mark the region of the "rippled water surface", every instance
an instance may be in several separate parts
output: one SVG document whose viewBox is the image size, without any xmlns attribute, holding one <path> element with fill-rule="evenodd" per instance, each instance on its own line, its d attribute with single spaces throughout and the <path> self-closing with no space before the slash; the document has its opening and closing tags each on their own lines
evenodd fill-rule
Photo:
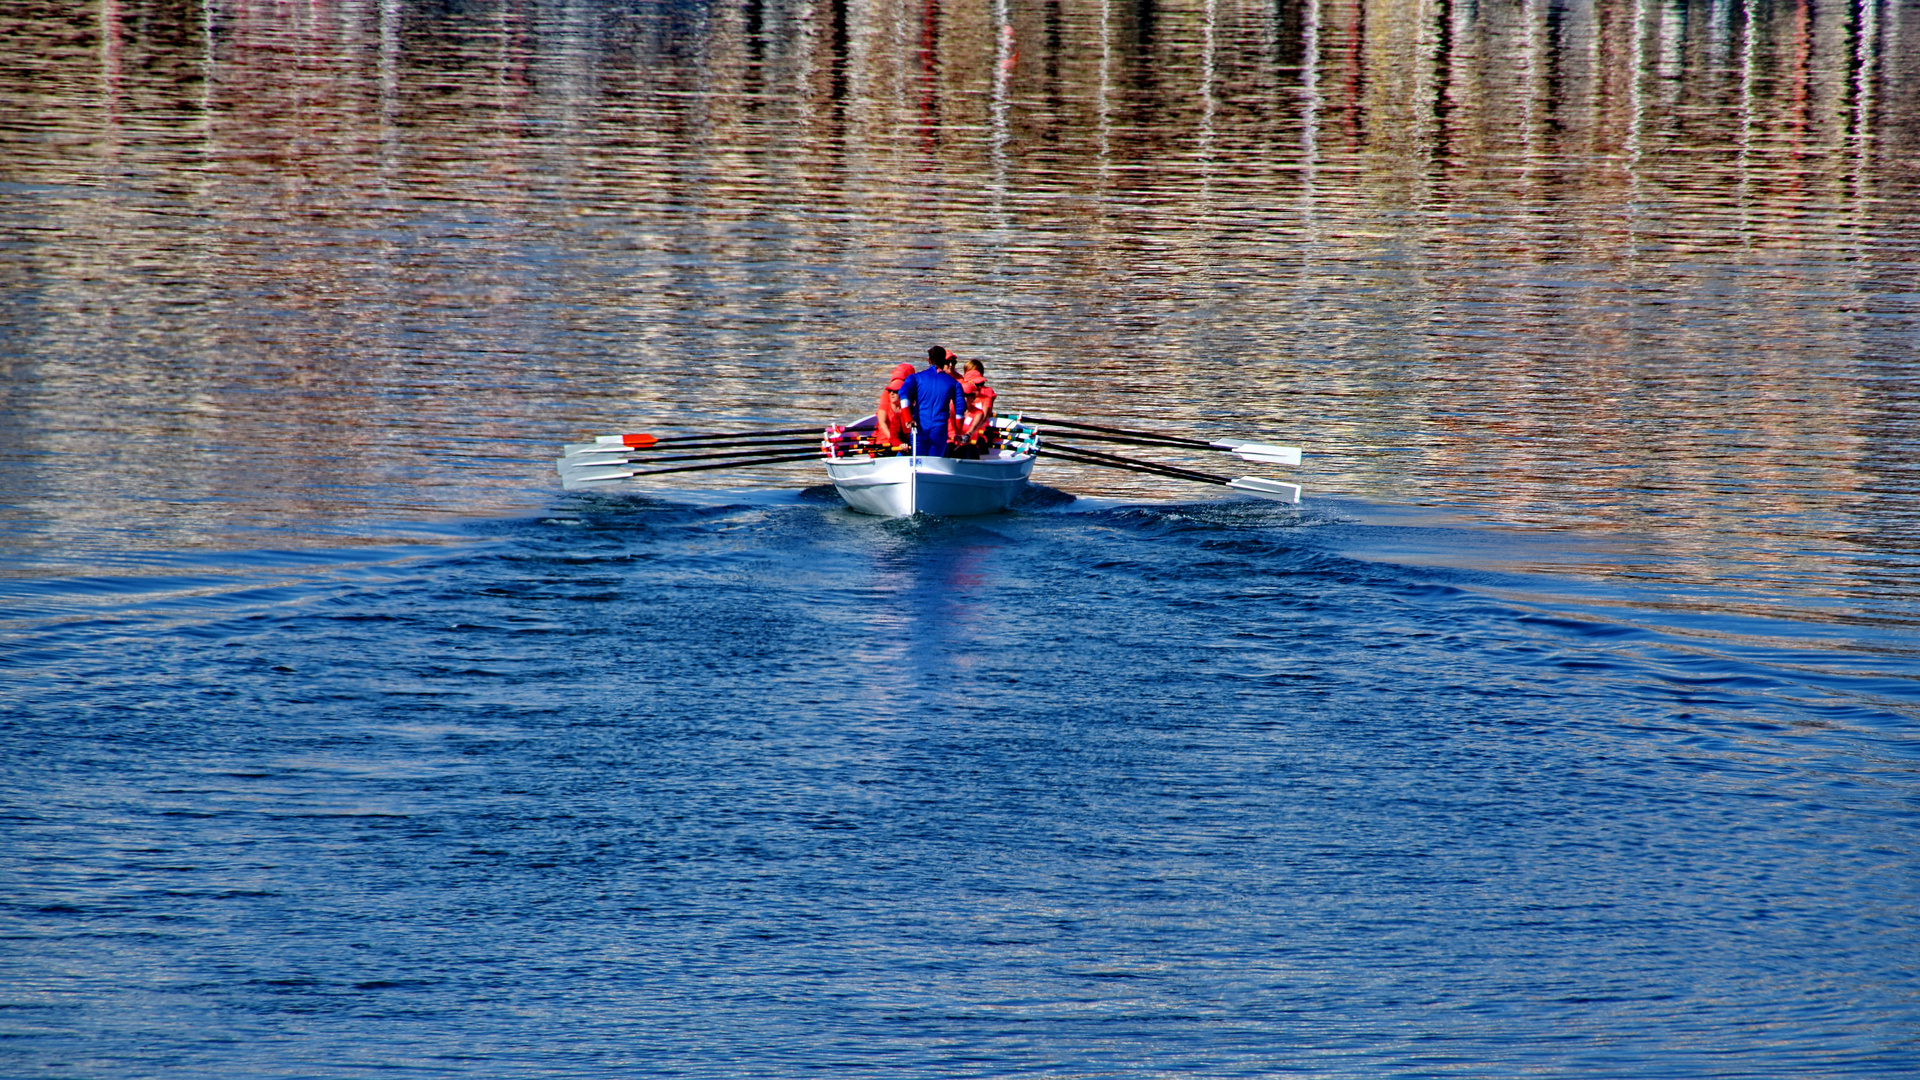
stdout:
<svg viewBox="0 0 1920 1080">
<path fill-rule="evenodd" d="M 1920 1072 L 1920 157 L 1920 6 L 1911 2 L 1279 3 L 247 3 L 34 1 L 0 10 L 0 1072 L 26 1076 L 702 1075 L 1905 1076 Z M 882 521 L 848 512 L 810 464 L 688 475 L 622 492 L 564 495 L 551 466 L 559 444 L 596 433 L 808 424 L 866 413 L 888 366 L 937 342 L 986 360 L 1006 409 L 1303 446 L 1299 507 L 1231 499 L 1221 489 L 1045 461 L 1014 512 L 982 519 Z"/>
</svg>

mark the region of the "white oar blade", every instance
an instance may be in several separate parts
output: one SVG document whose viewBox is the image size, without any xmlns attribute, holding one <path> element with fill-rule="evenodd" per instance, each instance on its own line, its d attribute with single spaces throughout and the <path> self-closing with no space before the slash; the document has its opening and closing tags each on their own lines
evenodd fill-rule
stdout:
<svg viewBox="0 0 1920 1080">
<path fill-rule="evenodd" d="M 1256 477 L 1241 477 L 1228 482 L 1228 487 L 1264 498 L 1291 504 L 1299 503 L 1301 491 L 1300 485 Z"/>
<path fill-rule="evenodd" d="M 629 454 L 608 454 L 604 455 L 574 455 L 558 459 L 558 467 L 564 471 L 571 468 L 591 467 L 628 464 L 636 459 Z"/>
<path fill-rule="evenodd" d="M 563 466 L 558 470 L 564 482 L 590 482 L 600 480 L 625 478 L 635 475 L 635 470 L 622 464 L 613 465 L 569 467 Z"/>
<path fill-rule="evenodd" d="M 619 455 L 578 455 L 559 458 L 556 466 L 563 472 L 583 468 L 592 468 L 627 465 L 633 460 L 630 455 L 623 454 Z"/>
<path fill-rule="evenodd" d="M 1244 460 L 1293 467 L 1297 467 L 1301 460 L 1301 452 L 1300 448 L 1258 443 L 1241 443 L 1231 448 L 1233 453 Z"/>
</svg>

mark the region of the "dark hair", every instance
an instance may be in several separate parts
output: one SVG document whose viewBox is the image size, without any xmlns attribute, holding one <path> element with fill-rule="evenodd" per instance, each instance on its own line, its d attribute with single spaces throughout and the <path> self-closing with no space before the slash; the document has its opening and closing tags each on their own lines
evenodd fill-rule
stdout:
<svg viewBox="0 0 1920 1080">
<path fill-rule="evenodd" d="M 928 361 L 937 366 L 951 359 L 952 355 L 948 350 L 938 345 L 928 348 Z"/>
</svg>

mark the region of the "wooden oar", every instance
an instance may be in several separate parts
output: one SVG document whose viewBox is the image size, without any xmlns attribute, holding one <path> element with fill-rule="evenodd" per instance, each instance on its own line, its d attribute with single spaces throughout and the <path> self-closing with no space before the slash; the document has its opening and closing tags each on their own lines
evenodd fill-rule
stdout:
<svg viewBox="0 0 1920 1080">
<path fill-rule="evenodd" d="M 1298 448 L 1240 440 L 1224 440 L 1208 441 L 1066 421 L 1023 416 L 1022 422 L 1104 434 L 1083 434 L 1075 436 L 1088 441 L 1110 442 L 1143 446 L 1226 452 L 1253 462 L 1291 466 L 1299 465 L 1301 453 Z"/>
<path fill-rule="evenodd" d="M 1037 451 L 1038 456 L 1050 456 L 1077 463 L 1221 485 L 1262 497 L 1288 503 L 1298 503 L 1301 489 L 1299 485 L 1257 477 L 1227 478 L 1161 464 L 1054 444 Z"/>
<path fill-rule="evenodd" d="M 598 467 L 584 467 L 561 474 L 568 484 L 593 483 L 635 477 L 773 464 L 806 460 L 819 460 L 821 456 L 817 451 L 807 453 L 744 459 L 709 464 L 682 466 L 660 469 L 635 469 L 614 465 Z"/>
</svg>

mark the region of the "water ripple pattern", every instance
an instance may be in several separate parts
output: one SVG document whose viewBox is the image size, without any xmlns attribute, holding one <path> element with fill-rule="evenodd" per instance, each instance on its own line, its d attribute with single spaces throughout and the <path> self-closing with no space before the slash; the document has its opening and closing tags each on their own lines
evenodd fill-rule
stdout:
<svg viewBox="0 0 1920 1080">
<path fill-rule="evenodd" d="M 158 568 L 142 578 L 17 580 L 6 588 L 6 990 L 10 1054 L 45 1073 L 362 1075 L 396 1068 L 495 1075 L 1009 1075 L 1515 1075 L 1897 1075 L 1915 1061 L 1914 723 L 1920 708 L 1911 637 L 1854 632 L 1845 641 L 1765 618 L 1700 620 L 1524 575 L 1397 566 L 1353 549 L 1453 542 L 1450 527 L 1382 526 L 1248 503 L 1031 512 L 975 521 L 880 521 L 829 505 L 813 500 L 707 506 L 598 498 L 486 529 L 463 544 Z"/>
</svg>

